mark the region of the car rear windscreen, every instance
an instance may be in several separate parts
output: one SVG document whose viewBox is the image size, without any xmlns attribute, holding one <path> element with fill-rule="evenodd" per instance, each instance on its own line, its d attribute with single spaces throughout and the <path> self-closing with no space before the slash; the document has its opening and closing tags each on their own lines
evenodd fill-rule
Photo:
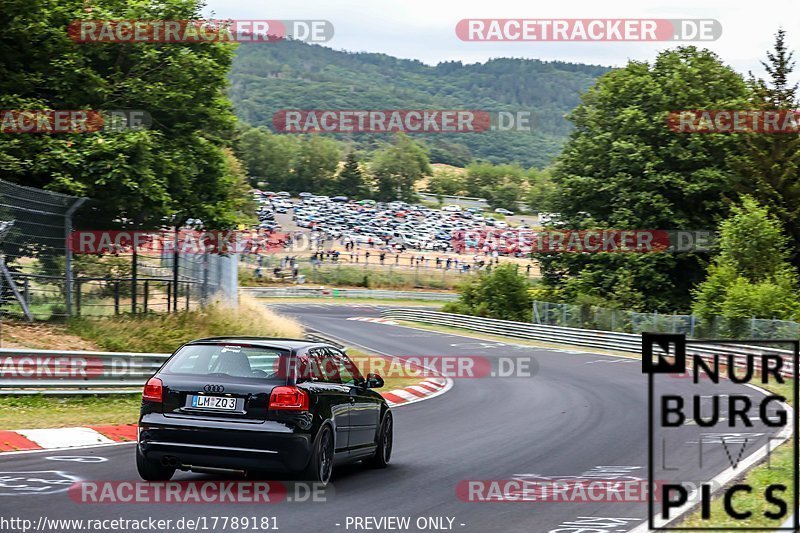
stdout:
<svg viewBox="0 0 800 533">
<path fill-rule="evenodd" d="M 290 351 L 282 349 L 250 345 L 212 344 L 214 345 L 189 345 L 182 348 L 175 354 L 162 371 L 171 374 L 207 376 L 226 376 L 238 378 L 265 379 L 284 381 L 286 373 L 285 358 L 289 357 Z"/>
</svg>

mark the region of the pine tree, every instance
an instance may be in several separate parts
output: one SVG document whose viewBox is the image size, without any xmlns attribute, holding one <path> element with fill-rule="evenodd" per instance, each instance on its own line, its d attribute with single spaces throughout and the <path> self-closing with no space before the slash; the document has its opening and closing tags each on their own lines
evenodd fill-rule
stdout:
<svg viewBox="0 0 800 533">
<path fill-rule="evenodd" d="M 800 136 L 795 133 L 744 133 L 740 154 L 732 158 L 732 166 L 736 172 L 735 187 L 738 192 L 750 195 L 776 215 L 783 225 L 791 240 L 792 262 L 800 267 Z M 753 94 L 752 105 L 756 110 L 797 110 L 797 85 L 788 81 L 794 69 L 793 54 L 785 48 L 785 30 L 779 30 L 775 37 L 774 50 L 767 52 L 767 61 L 762 63 L 768 75 L 768 80 L 757 79 L 751 74 L 750 84 Z"/>
<path fill-rule="evenodd" d="M 358 199 L 362 199 L 369 196 L 369 188 L 356 156 L 354 152 L 349 152 L 346 157 L 345 163 L 334 181 L 337 191 L 331 191 L 337 194 L 347 195 L 351 198 Z"/>
</svg>

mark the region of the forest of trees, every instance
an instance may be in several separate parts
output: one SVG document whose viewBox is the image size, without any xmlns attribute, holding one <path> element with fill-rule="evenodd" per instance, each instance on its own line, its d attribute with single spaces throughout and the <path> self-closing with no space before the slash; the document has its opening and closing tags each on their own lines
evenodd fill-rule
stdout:
<svg viewBox="0 0 800 533">
<path fill-rule="evenodd" d="M 197 217 L 210 229 L 234 227 L 254 215 L 247 186 L 262 183 L 276 190 L 323 192 L 384 200 L 412 200 L 421 183 L 434 195 L 457 194 L 485 197 L 493 207 L 515 208 L 520 201 L 535 211 L 558 211 L 562 228 L 720 230 L 719 252 L 623 254 L 538 254 L 543 276 L 540 293 L 552 301 L 591 303 L 636 310 L 689 311 L 710 315 L 798 318 L 797 273 L 800 262 L 800 137 L 795 134 L 676 134 L 665 123 L 671 111 L 694 109 L 796 110 L 800 104 L 785 32 L 779 31 L 764 61 L 765 79 L 736 72 L 711 51 L 691 46 L 663 50 L 651 61 L 632 61 L 618 69 L 525 59 L 495 59 L 482 64 L 443 63 L 434 66 L 379 54 L 347 53 L 287 40 L 267 46 L 148 44 L 75 45 L 63 29 L 73 20 L 89 17 L 83 0 L 65 0 L 56 4 L 8 0 L 0 51 L 0 109 L 145 109 L 154 119 L 149 128 L 109 130 L 80 134 L 0 135 L 0 170 L 5 181 L 91 198 L 105 208 L 107 219 L 137 226 L 175 224 Z M 405 135 L 285 135 L 268 130 L 276 109 L 425 109 L 533 110 L 535 132 Z M 130 3 L 122 0 L 100 0 L 90 16 L 121 19 L 192 19 L 200 17 L 200 3 L 181 0 Z M 434 163 L 450 163 L 459 168 L 433 170 Z"/>
<path fill-rule="evenodd" d="M 797 86 L 790 82 L 794 62 L 785 45 L 785 32 L 779 31 L 764 63 L 767 78 L 743 77 L 708 50 L 684 47 L 662 51 L 653 62 L 631 61 L 627 66 L 601 77 L 570 116 L 576 127 L 550 174 L 557 189 L 555 207 L 567 228 L 579 228 L 720 230 L 720 253 L 657 253 L 539 254 L 548 299 L 640 310 L 673 312 L 693 309 L 702 315 L 730 313 L 730 317 L 792 317 L 798 308 L 796 272 L 800 259 L 800 225 L 797 214 L 800 185 L 799 144 L 798 135 L 753 133 L 711 134 L 676 133 L 665 126 L 669 109 L 714 109 L 797 110 Z M 748 256 L 750 260 L 733 260 L 738 255 Z"/>
<path fill-rule="evenodd" d="M 2 179 L 21 184 L 91 198 L 107 213 L 108 220 L 123 220 L 136 225 L 156 225 L 200 217 L 210 229 L 229 227 L 248 215 L 246 178 L 233 153 L 236 119 L 230 102 L 225 96 L 227 74 L 233 61 L 234 46 L 227 43 L 208 43 L 201 46 L 134 44 L 75 45 L 65 30 L 70 22 L 90 15 L 84 0 L 64 0 L 57 3 L 8 0 L 4 4 L 3 36 L 0 43 L 0 109 L 15 110 L 35 109 L 76 110 L 141 109 L 157 119 L 146 129 L 119 129 L 77 134 L 0 135 L 0 170 Z M 103 0 L 94 5 L 93 17 L 116 19 L 199 19 L 201 6 L 193 2 L 173 0 L 131 3 L 124 0 Z"/>
<path fill-rule="evenodd" d="M 493 208 L 500 207 L 517 211 L 520 201 L 535 211 L 547 211 L 552 207 L 555 196 L 555 186 L 547 170 L 525 169 L 517 164 L 494 164 L 486 162 L 472 162 L 465 169 L 451 168 L 432 169 L 429 148 L 408 135 L 400 134 L 390 137 L 371 152 L 358 151 L 353 144 L 316 134 L 302 135 L 287 135 L 271 133 L 268 129 L 242 126 L 238 144 L 238 155 L 243 163 L 252 186 L 295 193 L 304 192 L 335 195 L 346 195 L 354 199 L 371 198 L 387 201 L 398 200 L 415 201 L 419 181 L 426 179 L 425 192 L 437 195 L 462 195 L 485 198 Z"/>
<path fill-rule="evenodd" d="M 375 53 L 351 53 L 288 40 L 265 46 L 243 46 L 238 49 L 230 76 L 232 86 L 229 92 L 239 117 L 245 122 L 254 126 L 272 127 L 273 114 L 280 109 L 465 109 L 492 111 L 532 111 L 533 132 L 493 131 L 477 133 L 441 133 L 415 134 L 413 139 L 427 144 L 431 162 L 465 166 L 475 159 L 496 163 L 518 163 L 525 167 L 543 168 L 557 155 L 572 126 L 563 116 L 578 104 L 580 93 L 588 89 L 598 77 L 610 70 L 605 67 L 528 59 L 495 59 L 482 64 L 442 63 L 436 66 Z M 359 150 L 370 151 L 386 139 L 386 134 L 336 134 L 337 138 L 354 143 Z"/>
<path fill-rule="evenodd" d="M 275 134 L 264 128 L 243 127 L 239 141 L 239 156 L 243 162 L 252 185 L 293 193 L 308 192 L 319 194 L 344 195 L 354 199 L 373 198 L 383 201 L 401 200 L 412 201 L 416 199 L 416 185 L 422 179 L 433 174 L 426 148 L 405 134 L 396 134 L 367 155 L 357 153 L 352 145 L 316 134 L 302 135 L 285 135 Z"/>
</svg>

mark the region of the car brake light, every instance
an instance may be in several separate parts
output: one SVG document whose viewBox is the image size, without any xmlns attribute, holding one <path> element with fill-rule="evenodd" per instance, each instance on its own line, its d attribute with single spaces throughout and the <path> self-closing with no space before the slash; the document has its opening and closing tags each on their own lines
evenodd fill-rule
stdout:
<svg viewBox="0 0 800 533">
<path fill-rule="evenodd" d="M 270 396 L 269 409 L 278 410 L 305 411 L 309 409 L 309 398 L 307 392 L 294 386 L 278 386 L 273 389 Z"/>
<path fill-rule="evenodd" d="M 159 403 L 163 402 L 162 401 L 162 394 L 163 386 L 162 381 L 158 378 L 153 377 L 148 380 L 144 388 L 142 396 L 143 400 Z"/>
</svg>

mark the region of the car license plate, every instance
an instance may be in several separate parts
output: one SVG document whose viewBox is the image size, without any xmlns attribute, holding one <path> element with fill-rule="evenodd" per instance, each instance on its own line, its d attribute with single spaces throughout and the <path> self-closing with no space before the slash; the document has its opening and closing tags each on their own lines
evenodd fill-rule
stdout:
<svg viewBox="0 0 800 533">
<path fill-rule="evenodd" d="M 228 397 L 206 396 L 194 395 L 192 401 L 192 407 L 198 408 L 211 409 L 231 410 L 235 410 L 236 406 L 236 399 Z"/>
</svg>

